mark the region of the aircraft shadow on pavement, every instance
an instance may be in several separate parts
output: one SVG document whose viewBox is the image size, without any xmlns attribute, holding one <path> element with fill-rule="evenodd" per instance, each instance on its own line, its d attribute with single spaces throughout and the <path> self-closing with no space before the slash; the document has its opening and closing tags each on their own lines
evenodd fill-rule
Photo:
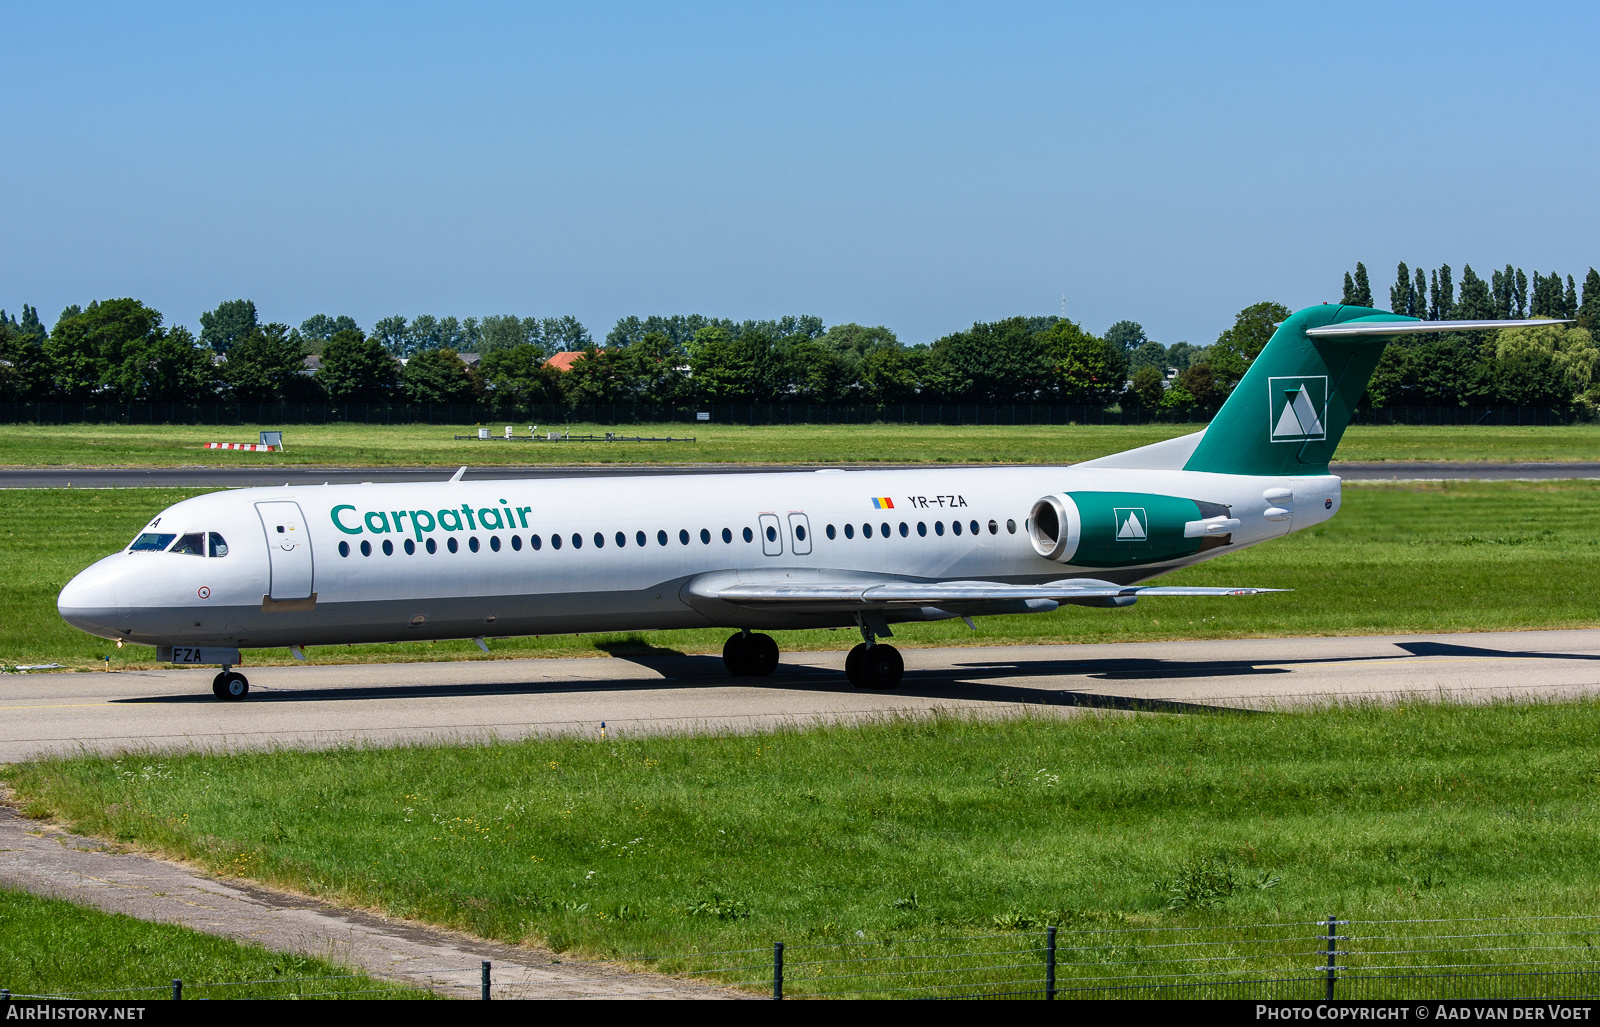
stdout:
<svg viewBox="0 0 1600 1027">
<path fill-rule="evenodd" d="M 1415 656 L 1449 656 L 1483 658 L 1544 659 L 1565 660 L 1600 660 L 1600 654 L 1562 653 L 1490 649 L 1435 642 L 1424 641 L 1420 642 L 1399 642 L 1394 644 Z"/>
<path fill-rule="evenodd" d="M 915 670 L 907 672 L 899 687 L 883 695 L 983 702 L 1177 712 L 1238 711 L 1238 707 L 1110 695 L 1093 690 L 1027 684 L 1042 678 L 1074 677 L 1103 681 L 1125 681 L 1287 675 L 1295 665 L 1327 665 L 1384 659 L 1368 655 L 1330 658 L 1188 661 L 1126 659 L 1009 661 L 957 664 L 946 670 Z M 847 694 L 856 692 L 839 671 L 786 665 L 769 678 L 730 678 L 719 656 L 683 654 L 675 649 L 620 644 L 611 655 L 662 674 L 660 679 L 616 678 L 565 681 L 397 684 L 332 688 L 257 688 L 250 702 L 319 702 L 640 691 L 694 690 L 732 685 Z M 1527 659 L 1598 660 L 1600 655 L 1497 650 L 1435 642 L 1397 642 L 1396 660 L 1435 656 Z M 216 702 L 213 695 L 200 693 L 131 697 L 111 701 L 128 704 Z"/>
</svg>

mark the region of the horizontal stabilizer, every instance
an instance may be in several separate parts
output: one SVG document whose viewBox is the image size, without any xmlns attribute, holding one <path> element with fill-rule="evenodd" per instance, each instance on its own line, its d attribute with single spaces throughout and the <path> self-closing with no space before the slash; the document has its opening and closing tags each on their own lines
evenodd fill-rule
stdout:
<svg viewBox="0 0 1600 1027">
<path fill-rule="evenodd" d="M 1362 318 L 1340 323 L 1304 329 L 1304 335 L 1315 338 L 1332 337 L 1383 337 L 1410 334 L 1472 331 L 1571 323 L 1567 320 L 1537 319 L 1515 320 L 1457 320 L 1453 321 L 1399 320 L 1391 321 Z"/>
</svg>

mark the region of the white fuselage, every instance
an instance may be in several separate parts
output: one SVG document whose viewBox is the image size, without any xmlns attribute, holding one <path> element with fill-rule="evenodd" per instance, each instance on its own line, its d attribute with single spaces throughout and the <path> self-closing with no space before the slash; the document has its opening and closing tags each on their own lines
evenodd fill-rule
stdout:
<svg viewBox="0 0 1600 1027">
<path fill-rule="evenodd" d="M 697 474 L 264 488 L 219 492 L 187 500 L 162 511 L 145 532 L 222 537 L 226 556 L 127 550 L 95 562 L 62 591 L 58 605 L 65 620 L 96 635 L 142 644 L 253 647 L 701 627 L 790 628 L 848 625 L 853 619 L 837 612 L 752 611 L 697 594 L 689 584 L 708 574 L 732 580 L 968 580 L 1025 584 L 1088 576 L 1125 585 L 1324 521 L 1339 509 L 1339 478 L 1329 475 L 1275 478 L 1168 470 L 1082 467 Z M 1226 545 L 1182 557 L 1114 568 L 1055 562 L 1038 555 L 1025 523 L 1040 496 L 1073 490 L 1161 494 L 1225 505 L 1239 522 Z M 891 620 L 925 619 L 952 614 L 927 609 L 896 614 Z"/>
</svg>

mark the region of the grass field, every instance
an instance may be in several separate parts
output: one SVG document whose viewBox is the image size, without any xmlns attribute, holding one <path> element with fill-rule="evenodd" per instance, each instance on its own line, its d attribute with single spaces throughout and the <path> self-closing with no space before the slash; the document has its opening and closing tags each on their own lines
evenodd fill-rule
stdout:
<svg viewBox="0 0 1600 1027">
<path fill-rule="evenodd" d="M 170 997 L 172 979 L 184 981 L 184 998 L 347 997 L 378 998 L 428 997 L 426 992 L 394 987 L 317 958 L 274 952 L 172 925 L 154 923 L 0 887 L 0 988 L 8 988 L 15 997 L 96 993 L 85 997 L 101 1001 L 120 998 L 156 1000 Z M 337 980 L 303 980 L 320 976 Z"/>
<path fill-rule="evenodd" d="M 576 424 L 567 426 L 575 436 L 614 430 L 628 435 L 695 436 L 695 443 L 653 443 L 456 441 L 454 434 L 475 434 L 476 426 L 306 426 L 285 428 L 287 452 L 269 454 L 204 449 L 210 441 L 255 442 L 259 427 L 26 425 L 0 427 L 0 466 L 152 466 L 197 465 L 244 466 L 319 465 L 420 466 L 647 463 L 1072 463 L 1197 431 L 1200 425 L 1092 426 L 935 426 L 873 425 L 819 426 L 656 425 L 613 427 Z M 1350 427 L 1337 453 L 1347 461 L 1588 461 L 1600 459 L 1600 424 L 1533 428 L 1370 426 Z"/>
<path fill-rule="evenodd" d="M 1147 600 L 1125 610 L 1064 609 L 1053 614 L 979 619 L 975 633 L 956 621 L 896 627 L 896 642 L 906 646 L 1292 636 L 1600 626 L 1600 594 L 1588 580 L 1600 550 L 1600 482 L 1554 481 L 1536 483 L 1348 484 L 1341 514 L 1327 524 L 1164 578 L 1162 582 L 1283 587 L 1292 593 L 1233 599 Z M 121 650 L 67 626 L 55 612 L 55 597 L 74 572 L 125 544 L 156 510 L 191 495 L 195 490 L 0 490 L 0 609 L 0 664 L 54 664 L 92 668 L 109 654 L 113 669 L 152 665 L 153 649 L 133 645 Z M 497 656 L 588 655 L 648 647 L 719 653 L 726 633 L 717 629 L 627 635 L 570 636 L 515 639 L 492 643 Z M 318 648 L 309 653 L 314 662 L 482 658 L 471 641 Z M 850 632 L 780 632 L 784 649 L 846 649 L 856 641 Z M 249 652 L 249 663 L 288 662 L 285 650 Z"/>
<path fill-rule="evenodd" d="M 511 942 L 529 940 L 604 958 L 828 942 L 1004 934 L 1038 927 L 1161 926 L 1313 921 L 1330 913 L 1367 920 L 1594 913 L 1600 890 L 1592 862 L 1600 843 L 1600 702 L 1452 706 L 1423 702 L 1272 714 L 1118 715 L 986 722 L 941 718 L 739 736 L 533 741 L 481 746 L 75 759 L 4 766 L 0 777 L 77 828 L 194 861 L 215 873 L 255 879 Z M 1579 948 L 1596 942 L 1593 925 L 1580 930 Z M 1424 960 L 1450 963 L 1448 947 Z"/>
</svg>

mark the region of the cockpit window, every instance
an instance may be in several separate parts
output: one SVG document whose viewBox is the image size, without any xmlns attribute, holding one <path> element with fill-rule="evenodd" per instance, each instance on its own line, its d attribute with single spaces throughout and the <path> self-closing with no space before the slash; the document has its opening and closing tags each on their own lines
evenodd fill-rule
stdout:
<svg viewBox="0 0 1600 1027">
<path fill-rule="evenodd" d="M 224 557 L 228 555 L 228 545 L 223 537 L 218 532 L 209 532 L 210 557 Z"/>
<path fill-rule="evenodd" d="M 175 533 L 163 533 L 147 532 L 140 535 L 129 547 L 129 551 L 162 551 L 177 537 Z"/>
<path fill-rule="evenodd" d="M 204 556 L 205 552 L 205 538 L 202 532 L 184 534 L 169 551 L 170 553 L 187 555 Z"/>
</svg>

